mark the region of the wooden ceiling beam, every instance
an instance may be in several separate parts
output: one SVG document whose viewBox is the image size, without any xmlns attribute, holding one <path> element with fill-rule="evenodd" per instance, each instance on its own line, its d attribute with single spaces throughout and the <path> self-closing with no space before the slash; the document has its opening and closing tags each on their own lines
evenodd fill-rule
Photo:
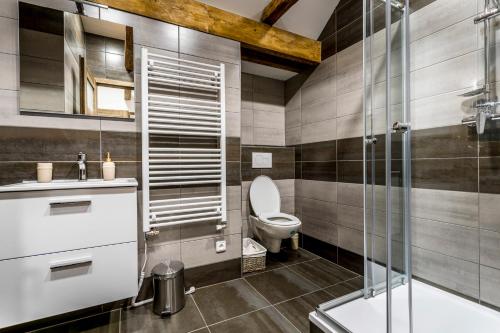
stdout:
<svg viewBox="0 0 500 333">
<path fill-rule="evenodd" d="M 92 0 L 93 2 L 106 5 L 112 8 L 147 17 L 237 41 L 279 56 L 310 64 L 317 64 L 321 62 L 321 42 L 314 40 L 240 16 L 194 0 Z"/>
<path fill-rule="evenodd" d="M 286 70 L 291 71 L 297 73 L 301 73 L 305 71 L 310 69 L 314 69 L 316 65 L 307 64 L 305 63 L 296 61 L 265 52 L 265 50 L 260 50 L 253 48 L 249 47 L 246 45 L 241 45 L 241 60 L 255 63 L 272 67 Z"/>
<path fill-rule="evenodd" d="M 262 22 L 272 26 L 288 11 L 288 9 L 292 7 L 298 0 L 271 0 L 265 8 L 262 15 L 261 20 Z"/>
</svg>

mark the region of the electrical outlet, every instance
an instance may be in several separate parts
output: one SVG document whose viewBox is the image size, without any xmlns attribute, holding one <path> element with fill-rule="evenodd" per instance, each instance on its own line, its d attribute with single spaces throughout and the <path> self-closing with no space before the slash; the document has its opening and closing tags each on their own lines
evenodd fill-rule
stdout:
<svg viewBox="0 0 500 333">
<path fill-rule="evenodd" d="M 226 241 L 224 240 L 220 240 L 222 241 L 216 241 L 216 247 L 215 245 L 216 251 L 216 253 L 226 252 Z"/>
</svg>

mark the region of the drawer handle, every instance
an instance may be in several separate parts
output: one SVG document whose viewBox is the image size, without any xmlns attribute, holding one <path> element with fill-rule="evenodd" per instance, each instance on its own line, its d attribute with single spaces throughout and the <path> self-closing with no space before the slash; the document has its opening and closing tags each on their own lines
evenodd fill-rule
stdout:
<svg viewBox="0 0 500 333">
<path fill-rule="evenodd" d="M 69 197 L 67 198 L 55 198 L 50 200 L 48 204 L 52 207 L 69 206 L 92 205 L 91 204 L 92 202 L 90 197 Z"/>
<path fill-rule="evenodd" d="M 78 265 L 87 264 L 92 264 L 92 256 L 90 255 L 86 255 L 80 257 L 67 259 L 63 259 L 51 261 L 49 264 L 50 265 L 50 269 L 52 270 L 69 267 Z"/>
</svg>

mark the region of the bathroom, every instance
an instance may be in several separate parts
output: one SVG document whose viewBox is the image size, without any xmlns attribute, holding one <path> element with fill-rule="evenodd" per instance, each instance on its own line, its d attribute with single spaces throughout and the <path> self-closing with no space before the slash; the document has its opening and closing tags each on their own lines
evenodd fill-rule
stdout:
<svg viewBox="0 0 500 333">
<path fill-rule="evenodd" d="M 500 160 L 496 81 L 500 30 L 500 3 L 495 0 L 197 0 L 1 0 L 0 5 L 0 163 L 0 276 L 0 332 L 335 332 L 437 332 L 497 332 L 500 323 Z"/>
</svg>

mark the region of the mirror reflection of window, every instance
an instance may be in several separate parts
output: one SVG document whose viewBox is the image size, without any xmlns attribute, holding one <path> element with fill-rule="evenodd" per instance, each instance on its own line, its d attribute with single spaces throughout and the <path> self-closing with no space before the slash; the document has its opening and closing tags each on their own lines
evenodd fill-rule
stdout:
<svg viewBox="0 0 500 333">
<path fill-rule="evenodd" d="M 58 113 L 76 115 L 133 118 L 135 113 L 132 28 L 119 24 L 30 4 L 19 2 L 20 46 L 20 107 L 21 111 Z"/>
<path fill-rule="evenodd" d="M 87 113 L 90 114 L 94 114 L 95 112 L 94 104 L 95 98 L 95 88 L 89 80 L 87 80 L 86 83 L 86 97 L 87 95 L 86 101 L 86 105 Z"/>
<path fill-rule="evenodd" d="M 113 115 L 117 116 L 122 115 L 122 116 L 126 115 L 132 118 L 133 114 L 133 92 L 128 89 L 117 87 L 113 87 L 97 85 L 97 107 L 99 114 L 112 116 Z"/>
</svg>

